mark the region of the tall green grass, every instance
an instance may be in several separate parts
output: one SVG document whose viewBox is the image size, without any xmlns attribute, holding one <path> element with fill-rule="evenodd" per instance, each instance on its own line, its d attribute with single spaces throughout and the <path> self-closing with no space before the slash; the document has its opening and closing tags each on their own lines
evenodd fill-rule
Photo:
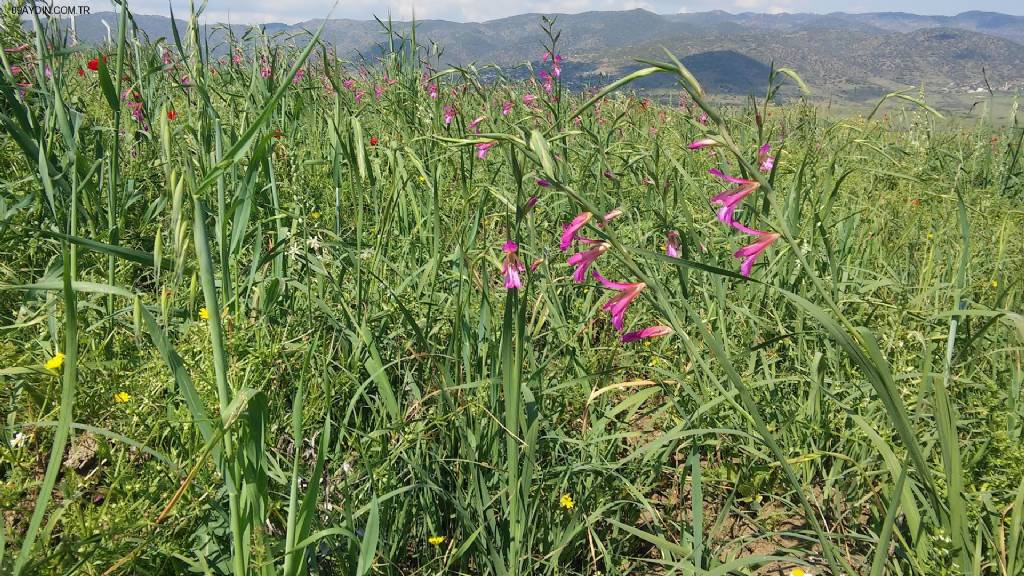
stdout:
<svg viewBox="0 0 1024 576">
<path fill-rule="evenodd" d="M 548 93 L 538 80 L 517 81 L 474 68 L 442 68 L 443 52 L 403 25 L 381 21 L 385 39 L 374 61 L 342 62 L 314 35 L 270 38 L 261 30 L 204 38 L 197 8 L 169 39 L 141 39 L 129 10 L 120 8 L 116 42 L 100 47 L 73 45 L 64 29 L 36 21 L 25 51 L 3 53 L 0 219 L 0 376 L 5 404 L 0 491 L 4 511 L 0 571 L 18 574 L 672 574 L 822 573 L 1016 575 L 1024 568 L 1024 452 L 1022 448 L 1021 285 L 1024 257 L 1019 127 L 958 129 L 920 98 L 890 94 L 868 119 L 827 120 L 804 100 L 777 100 L 808 89 L 793 69 L 772 70 L 764 96 L 724 109 L 672 54 L 594 92 L 576 93 L 555 77 Z M 600 308 L 609 294 L 591 282 L 574 284 L 558 243 L 561 225 L 583 210 L 602 215 L 616 207 L 624 215 L 584 233 L 610 243 L 597 265 L 608 278 L 648 284 L 625 318 L 629 329 L 664 323 L 673 335 L 624 345 Z M 748 225 L 782 234 L 746 279 L 731 254 L 745 241 L 716 221 L 709 198 L 721 190 L 711 167 L 759 182 L 739 215 Z M 650 102 L 629 91 L 631 82 L 656 73 L 676 79 L 687 106 Z M 511 238 L 531 269 L 518 290 L 503 289 L 500 246 Z M 560 53 L 557 23 L 545 18 L 537 35 L 549 57 Z M 770 141 L 777 159 L 772 171 L 759 172 L 755 150 Z M 670 230 L 681 235 L 681 257 L 663 254 Z M 687 143 L 707 136 L 721 143 L 710 151 L 688 151 Z M 64 463 L 84 451 L 87 462 L 74 469 Z M 60 371 L 44 367 L 60 351 Z M 497 142 L 482 159 L 476 145 Z"/>
</svg>

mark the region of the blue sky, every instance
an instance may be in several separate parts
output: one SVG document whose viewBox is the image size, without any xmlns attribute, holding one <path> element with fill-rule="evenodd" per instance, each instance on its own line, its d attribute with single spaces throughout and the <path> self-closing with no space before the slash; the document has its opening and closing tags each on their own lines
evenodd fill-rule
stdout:
<svg viewBox="0 0 1024 576">
<path fill-rule="evenodd" d="M 951 15 L 970 10 L 992 11 L 1024 15 L 1024 2 L 1003 0 L 956 1 L 952 0 L 721 0 L 517 0 L 500 2 L 484 0 L 339 0 L 333 16 L 339 18 L 369 19 L 374 14 L 385 16 L 389 12 L 397 18 L 406 19 L 415 11 L 417 18 L 435 18 L 459 21 L 480 21 L 529 12 L 559 13 L 575 13 L 590 10 L 615 10 L 641 8 L 664 14 L 722 9 L 731 12 L 854 12 L 899 11 L 927 14 Z M 273 21 L 290 23 L 324 17 L 331 9 L 334 0 L 208 0 L 207 15 L 211 21 L 230 21 L 234 23 L 248 23 Z M 136 13 L 153 14 L 167 14 L 167 0 L 130 0 L 129 4 Z M 176 13 L 187 11 L 188 0 L 173 0 Z M 94 10 L 106 10 L 107 3 L 100 0 L 86 0 Z"/>
</svg>

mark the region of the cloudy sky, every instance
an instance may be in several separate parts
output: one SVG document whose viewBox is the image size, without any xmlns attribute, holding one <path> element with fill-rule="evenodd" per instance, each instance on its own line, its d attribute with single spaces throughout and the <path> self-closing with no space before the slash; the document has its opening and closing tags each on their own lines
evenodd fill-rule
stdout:
<svg viewBox="0 0 1024 576">
<path fill-rule="evenodd" d="M 499 2 L 484 0 L 340 0 L 332 16 L 338 18 L 370 19 L 373 15 L 386 16 L 389 12 L 397 19 L 408 19 L 415 9 L 416 18 L 433 18 L 460 21 L 481 21 L 530 12 L 555 13 L 574 13 L 592 10 L 616 10 L 640 8 L 663 14 L 721 9 L 731 12 L 848 12 L 901 11 L 917 13 L 950 15 L 969 10 L 982 10 L 1024 15 L 1024 3 L 1017 0 L 699 0 L 518 0 Z M 333 0 L 208 0 L 206 15 L 210 21 L 229 21 L 233 23 L 278 22 L 292 23 L 326 16 L 333 5 Z M 129 5 L 137 14 L 167 14 L 168 0 L 130 0 Z M 176 14 L 187 12 L 188 0 L 172 0 Z M 107 10 L 107 4 L 102 0 L 85 0 L 94 11 Z"/>
</svg>

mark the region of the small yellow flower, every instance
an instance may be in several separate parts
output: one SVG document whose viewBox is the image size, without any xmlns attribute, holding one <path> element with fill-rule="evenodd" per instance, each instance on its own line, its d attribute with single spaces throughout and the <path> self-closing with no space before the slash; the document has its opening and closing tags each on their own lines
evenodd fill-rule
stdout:
<svg viewBox="0 0 1024 576">
<path fill-rule="evenodd" d="M 206 307 L 201 307 L 198 314 L 200 318 L 204 320 L 208 320 L 209 318 L 209 313 Z"/>
<path fill-rule="evenodd" d="M 313 220 L 317 220 L 321 217 L 321 213 L 318 211 L 313 211 L 310 215 Z"/>
<path fill-rule="evenodd" d="M 422 183 L 426 183 L 427 179 L 424 175 L 419 175 L 418 178 L 419 182 Z"/>
<path fill-rule="evenodd" d="M 48 360 L 45 364 L 45 368 L 52 370 L 56 370 L 60 368 L 63 364 L 65 356 L 62 352 L 58 352 L 55 356 Z"/>
<path fill-rule="evenodd" d="M 429 544 L 436 547 L 440 545 L 446 541 L 446 537 L 438 535 L 439 536 L 433 536 L 427 539 Z"/>
<path fill-rule="evenodd" d="M 991 287 L 994 289 L 998 288 L 998 281 L 994 279 L 991 282 Z"/>
<path fill-rule="evenodd" d="M 559 500 L 559 505 L 566 510 L 570 510 L 574 508 L 575 504 L 570 494 L 563 494 Z"/>
<path fill-rule="evenodd" d="M 801 568 L 795 568 L 790 572 L 790 576 L 814 576 L 810 573 L 805 571 Z"/>
<path fill-rule="evenodd" d="M 928 241 L 929 240 L 931 240 L 934 238 L 934 234 L 931 232 L 929 232 L 927 236 Z"/>
<path fill-rule="evenodd" d="M 127 392 L 122 391 L 115 394 L 114 397 L 115 402 L 121 404 L 126 403 L 130 401 L 131 397 Z"/>
</svg>

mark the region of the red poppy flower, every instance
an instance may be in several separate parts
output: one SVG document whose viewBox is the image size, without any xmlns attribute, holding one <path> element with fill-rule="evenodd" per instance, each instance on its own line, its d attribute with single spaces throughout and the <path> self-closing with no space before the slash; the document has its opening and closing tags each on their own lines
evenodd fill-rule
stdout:
<svg viewBox="0 0 1024 576">
<path fill-rule="evenodd" d="M 376 146 L 378 144 L 379 140 L 376 136 L 370 138 L 370 143 L 372 146 Z"/>
<path fill-rule="evenodd" d="M 177 118 L 177 114 L 175 110 L 170 110 L 167 112 L 167 116 L 168 120 L 172 121 L 176 119 Z"/>
<path fill-rule="evenodd" d="M 80 68 L 77 71 L 78 75 L 80 76 L 84 76 L 85 74 L 85 73 L 84 69 Z"/>
<path fill-rule="evenodd" d="M 93 71 L 97 71 L 99 67 L 99 58 L 94 58 L 89 61 L 87 65 L 88 69 Z M 103 55 L 103 62 L 106 63 L 107 61 L 107 57 Z"/>
</svg>

